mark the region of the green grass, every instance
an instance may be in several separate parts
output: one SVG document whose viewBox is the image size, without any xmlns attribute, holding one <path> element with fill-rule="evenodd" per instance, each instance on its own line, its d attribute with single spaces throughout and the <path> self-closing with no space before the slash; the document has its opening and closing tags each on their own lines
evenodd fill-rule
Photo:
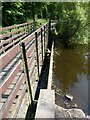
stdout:
<svg viewBox="0 0 90 120">
<path fill-rule="evenodd" d="M 39 28 L 40 26 L 40 24 L 44 24 L 48 22 L 47 21 L 46 19 L 40 19 L 36 20 L 37 24 L 36 22 L 36 27 Z"/>
<path fill-rule="evenodd" d="M 34 20 L 30 18 L 29 19 L 28 17 L 27 22 L 32 22 Z"/>
</svg>

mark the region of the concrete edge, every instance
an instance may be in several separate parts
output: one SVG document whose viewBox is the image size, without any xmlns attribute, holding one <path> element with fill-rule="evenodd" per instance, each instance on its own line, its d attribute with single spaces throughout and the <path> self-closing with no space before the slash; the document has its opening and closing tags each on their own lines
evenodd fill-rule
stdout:
<svg viewBox="0 0 90 120">
<path fill-rule="evenodd" d="M 52 80 L 53 76 L 52 77 L 53 69 L 53 60 L 54 48 L 54 43 L 53 41 L 52 46 L 51 52 L 50 65 L 49 71 L 48 82 L 47 89 L 51 89 L 52 84 Z"/>
<path fill-rule="evenodd" d="M 35 119 L 40 118 L 55 118 L 55 91 L 53 90 L 41 89 L 40 92 L 39 99 L 38 100 L 36 112 L 35 117 Z"/>
</svg>

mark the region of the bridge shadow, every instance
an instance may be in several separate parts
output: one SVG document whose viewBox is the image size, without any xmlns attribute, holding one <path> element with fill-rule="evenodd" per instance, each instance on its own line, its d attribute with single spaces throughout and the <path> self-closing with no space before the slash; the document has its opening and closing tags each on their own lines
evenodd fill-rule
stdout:
<svg viewBox="0 0 90 120">
<path fill-rule="evenodd" d="M 39 77 L 39 81 L 37 86 L 35 95 L 34 100 L 34 105 L 30 105 L 28 108 L 28 110 L 26 116 L 26 120 L 31 119 L 29 120 L 34 120 L 36 110 L 38 98 L 39 98 L 40 90 L 43 89 L 47 89 L 48 79 L 49 72 L 50 62 L 51 52 L 49 54 L 46 50 L 46 52 L 43 64 L 41 71 L 41 73 Z M 52 44 L 52 40 L 51 39 L 48 43 L 47 49 L 49 49 L 51 51 Z"/>
<path fill-rule="evenodd" d="M 48 77 L 49 72 L 50 58 L 50 53 L 48 56 L 48 53 L 46 53 L 43 66 L 42 67 L 41 73 L 39 79 L 40 77 L 38 84 L 35 96 L 35 100 L 38 100 L 39 94 L 40 93 L 40 89 L 47 89 Z"/>
<path fill-rule="evenodd" d="M 33 105 L 31 104 L 29 105 L 26 115 L 25 120 L 34 120 L 35 113 L 36 111 L 36 107 L 37 103 L 35 101 Z"/>
<path fill-rule="evenodd" d="M 41 73 L 39 77 L 39 81 L 36 89 L 36 93 L 34 99 L 34 104 L 32 105 L 33 104 L 29 105 L 26 116 L 26 120 L 30 119 L 31 120 L 32 119 L 33 120 L 35 115 L 37 105 L 37 101 L 39 97 L 40 89 L 47 89 L 48 77 L 49 72 L 50 58 L 51 53 L 49 54 L 46 52 L 43 64 L 41 71 Z"/>
<path fill-rule="evenodd" d="M 53 31 L 49 33 L 51 34 L 47 36 L 49 36 L 49 38 L 47 48 L 47 49 L 44 60 L 41 72 L 39 79 L 40 77 L 38 84 L 38 85 L 35 96 L 35 100 L 38 100 L 40 91 L 40 89 L 47 89 L 48 80 L 49 72 L 50 62 L 51 52 L 48 52 L 48 50 L 51 51 L 52 43 L 54 41 L 54 37 L 55 35 Z"/>
</svg>

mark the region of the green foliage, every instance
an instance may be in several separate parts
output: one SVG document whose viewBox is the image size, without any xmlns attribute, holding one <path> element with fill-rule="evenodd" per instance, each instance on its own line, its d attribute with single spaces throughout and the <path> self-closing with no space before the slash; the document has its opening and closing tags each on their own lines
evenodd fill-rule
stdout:
<svg viewBox="0 0 90 120">
<path fill-rule="evenodd" d="M 73 3 L 65 2 L 45 2 L 3 2 L 1 8 L 2 6 L 2 26 L 9 26 L 15 24 L 17 24 L 33 20 L 34 22 L 36 19 L 37 23 L 37 28 L 40 24 L 41 23 L 45 23 L 47 19 L 48 20 L 50 19 L 54 20 L 58 20 L 58 23 L 56 28 L 60 38 L 63 42 L 64 43 L 69 45 L 74 43 L 75 44 L 79 43 L 81 44 L 90 42 L 90 37 L 89 33 L 90 29 L 90 2 L 71 2 Z"/>
<path fill-rule="evenodd" d="M 60 38 L 63 42 L 66 45 L 70 45 L 74 43 L 75 44 L 80 43 L 78 44 L 83 44 L 83 43 L 87 44 L 89 40 L 88 38 L 89 32 L 88 27 L 90 27 L 90 24 L 88 24 L 88 11 L 89 5 L 88 3 L 84 3 L 78 2 L 76 3 L 61 3 L 60 6 L 62 6 L 61 9 L 60 18 L 57 25 L 57 30 L 59 34 Z"/>
<path fill-rule="evenodd" d="M 15 24 L 24 22 L 25 20 L 26 22 L 25 17 L 25 16 L 23 12 L 21 11 L 23 11 L 22 6 L 23 4 L 20 2 L 3 2 L 2 5 L 2 26 L 7 26 Z"/>
<path fill-rule="evenodd" d="M 34 21 L 38 19 L 37 18 L 43 19 L 47 18 L 47 3 L 39 2 L 3 2 L 2 5 L 2 26 L 9 26 L 14 24 L 18 24 L 23 22 L 34 20 Z"/>
<path fill-rule="evenodd" d="M 37 25 L 37 29 L 40 25 L 41 24 L 45 24 L 47 22 L 46 19 L 38 19 L 37 22 L 36 27 Z"/>
</svg>

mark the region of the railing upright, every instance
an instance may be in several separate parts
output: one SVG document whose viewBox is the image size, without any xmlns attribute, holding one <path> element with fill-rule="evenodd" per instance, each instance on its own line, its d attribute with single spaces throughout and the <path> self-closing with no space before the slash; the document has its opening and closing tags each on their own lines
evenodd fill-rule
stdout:
<svg viewBox="0 0 90 120">
<path fill-rule="evenodd" d="M 25 49 L 25 45 L 26 44 L 22 43 L 19 45 L 21 46 L 22 60 L 23 68 L 24 66 L 24 71 L 26 79 L 26 83 L 29 95 L 30 99 L 30 103 L 33 104 L 33 100 L 31 87 L 30 83 L 29 74 L 27 62 L 26 53 Z"/>
<path fill-rule="evenodd" d="M 45 55 L 45 25 L 44 27 L 44 57 Z"/>
<path fill-rule="evenodd" d="M 51 38 L 51 21 L 49 21 L 49 29 L 48 27 L 49 31 L 49 41 Z"/>
<path fill-rule="evenodd" d="M 43 37 L 42 33 L 43 31 L 41 27 L 41 47 L 42 59 L 42 66 L 43 64 Z"/>
<path fill-rule="evenodd" d="M 38 77 L 38 81 L 39 79 L 39 63 L 38 50 L 38 45 L 37 36 L 37 32 L 35 32 L 35 38 L 36 50 L 36 57 L 37 65 Z"/>
</svg>

